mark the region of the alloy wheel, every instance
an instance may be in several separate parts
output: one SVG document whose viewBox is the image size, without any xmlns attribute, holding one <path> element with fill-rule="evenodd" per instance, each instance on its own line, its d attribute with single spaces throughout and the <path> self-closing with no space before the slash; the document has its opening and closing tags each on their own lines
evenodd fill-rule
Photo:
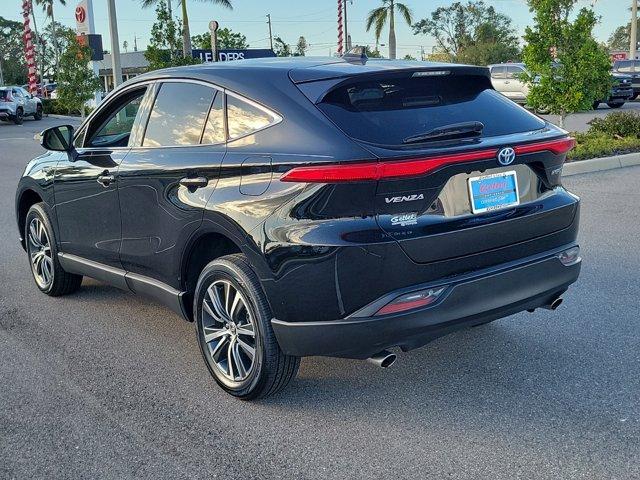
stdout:
<svg viewBox="0 0 640 480">
<path fill-rule="evenodd" d="M 47 288 L 52 284 L 54 275 L 54 268 L 50 242 L 48 234 L 44 224 L 39 218 L 34 218 L 29 222 L 28 235 L 28 248 L 32 271 L 35 279 L 39 287 L 43 289 Z"/>
<path fill-rule="evenodd" d="M 216 280 L 209 286 L 202 302 L 202 311 L 201 318 L 204 341 L 206 346 L 205 351 L 209 357 L 213 366 L 224 378 L 233 382 L 240 382 L 247 379 L 255 365 L 256 346 L 255 327 L 253 318 L 244 295 L 228 280 Z"/>
</svg>

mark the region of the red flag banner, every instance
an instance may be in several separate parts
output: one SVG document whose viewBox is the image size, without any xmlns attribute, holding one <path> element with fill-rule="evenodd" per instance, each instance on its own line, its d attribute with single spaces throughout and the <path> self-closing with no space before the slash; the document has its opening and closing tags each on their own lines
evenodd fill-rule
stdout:
<svg viewBox="0 0 640 480">
<path fill-rule="evenodd" d="M 28 70 L 28 77 L 29 91 L 33 94 L 37 93 L 36 63 L 35 56 L 35 49 L 33 43 L 32 33 L 30 27 L 30 15 L 32 6 L 30 0 L 23 0 L 23 14 L 24 24 L 23 39 L 25 47 L 25 52 Z"/>
<path fill-rule="evenodd" d="M 337 54 L 342 56 L 344 51 L 343 48 L 344 44 L 343 31 L 343 0 L 338 0 L 337 8 L 338 6 L 338 31 Z"/>
</svg>

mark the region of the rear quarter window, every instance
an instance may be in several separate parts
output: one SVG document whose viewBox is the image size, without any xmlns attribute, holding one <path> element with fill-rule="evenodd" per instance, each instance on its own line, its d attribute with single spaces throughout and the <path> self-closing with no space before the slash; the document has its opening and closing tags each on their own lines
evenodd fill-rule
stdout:
<svg viewBox="0 0 640 480">
<path fill-rule="evenodd" d="M 492 88 L 488 79 L 482 76 L 465 75 L 409 77 L 405 74 L 403 78 L 394 78 L 352 82 L 339 86 L 327 94 L 318 106 L 331 120 L 349 136 L 370 143 L 384 145 L 402 145 L 405 138 L 424 133 L 435 128 L 457 123 L 480 121 L 484 126 L 482 137 L 497 136 L 536 130 L 544 127 L 545 122 L 504 97 Z"/>
</svg>

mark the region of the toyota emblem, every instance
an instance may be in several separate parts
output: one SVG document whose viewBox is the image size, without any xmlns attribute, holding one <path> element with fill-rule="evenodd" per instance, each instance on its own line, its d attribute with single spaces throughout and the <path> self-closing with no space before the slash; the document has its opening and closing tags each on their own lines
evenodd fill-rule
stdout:
<svg viewBox="0 0 640 480">
<path fill-rule="evenodd" d="M 506 166 L 511 164 L 515 159 L 516 155 L 514 149 L 510 147 L 505 147 L 498 152 L 497 159 L 500 164 Z"/>
</svg>

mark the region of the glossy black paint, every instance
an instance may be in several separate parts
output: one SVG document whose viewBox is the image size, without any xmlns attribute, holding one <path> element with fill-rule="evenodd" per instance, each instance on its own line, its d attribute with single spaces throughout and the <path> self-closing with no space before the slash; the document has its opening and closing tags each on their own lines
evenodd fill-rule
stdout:
<svg viewBox="0 0 640 480">
<path fill-rule="evenodd" d="M 494 159 L 451 165 L 419 178 L 338 184 L 309 184 L 280 182 L 281 173 L 300 165 L 411 158 L 507 146 L 564 137 L 567 133 L 548 123 L 538 131 L 435 146 L 394 149 L 360 143 L 343 134 L 309 99 L 351 75 L 379 74 L 388 69 L 439 69 L 443 65 L 385 61 L 353 64 L 340 60 L 262 60 L 164 70 L 136 77 L 110 95 L 78 130 L 76 153 L 48 153 L 28 163 L 16 193 L 16 211 L 22 237 L 24 208 L 37 195 L 49 208 L 65 259 L 75 272 L 91 275 L 92 270 L 75 257 L 104 265 L 118 286 L 154 297 L 189 317 L 192 285 L 189 268 L 201 239 L 216 243 L 209 251 L 246 254 L 257 273 L 270 303 L 279 339 L 291 345 L 291 334 L 281 327 L 298 322 L 331 322 L 344 319 L 391 292 L 483 270 L 501 269 L 513 262 L 576 244 L 580 201 L 561 186 L 560 174 L 564 156 L 545 152 L 518 156 L 514 164 L 533 173 L 532 198 L 518 207 L 480 215 L 448 215 L 441 205 L 455 175 L 481 174 L 499 167 Z M 273 111 L 281 118 L 277 123 L 234 140 L 212 145 L 142 147 L 149 111 L 142 108 L 134 124 L 128 146 L 113 148 L 84 148 L 81 137 L 131 89 L 144 88 L 151 104 L 161 81 L 195 82 L 240 95 Z M 503 310 L 490 313 L 493 319 L 548 300 L 538 291 L 530 301 L 505 302 Z M 298 354 L 339 354 L 360 357 L 372 347 L 364 344 L 360 349 L 327 350 L 293 349 Z M 392 216 L 409 211 L 417 213 L 417 224 L 409 229 L 391 225 Z M 421 193 L 425 199 L 412 205 L 385 203 L 385 197 Z M 569 282 L 564 271 L 544 293 L 550 295 L 565 290 Z M 206 179 L 202 186 L 193 188 L 180 183 L 184 179 Z M 104 186 L 97 177 L 113 174 L 113 181 Z M 477 74 L 487 70 L 461 66 Z M 405 339 L 406 346 L 420 344 Z"/>
</svg>

